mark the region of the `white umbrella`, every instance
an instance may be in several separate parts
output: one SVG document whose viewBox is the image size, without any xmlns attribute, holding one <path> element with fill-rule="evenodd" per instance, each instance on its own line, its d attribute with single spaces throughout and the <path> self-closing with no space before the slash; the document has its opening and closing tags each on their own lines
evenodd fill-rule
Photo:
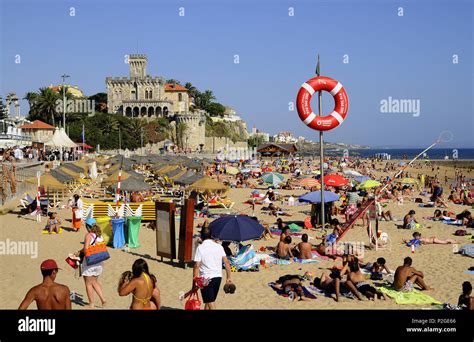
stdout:
<svg viewBox="0 0 474 342">
<path fill-rule="evenodd" d="M 362 174 L 354 170 L 345 170 L 344 169 L 343 174 L 350 177 L 354 177 L 363 176 Z"/>
</svg>

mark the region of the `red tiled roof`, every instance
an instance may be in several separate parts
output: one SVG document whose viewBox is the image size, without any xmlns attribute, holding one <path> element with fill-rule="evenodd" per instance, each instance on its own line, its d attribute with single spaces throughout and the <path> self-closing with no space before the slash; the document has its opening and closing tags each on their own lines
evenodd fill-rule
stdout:
<svg viewBox="0 0 474 342">
<path fill-rule="evenodd" d="M 182 85 L 170 83 L 166 83 L 165 86 L 165 91 L 188 91 L 188 89 L 182 86 Z"/>
<path fill-rule="evenodd" d="M 25 124 L 19 127 L 19 128 L 24 129 L 55 129 L 55 127 L 43 122 L 39 120 L 36 120 L 29 124 Z"/>
</svg>

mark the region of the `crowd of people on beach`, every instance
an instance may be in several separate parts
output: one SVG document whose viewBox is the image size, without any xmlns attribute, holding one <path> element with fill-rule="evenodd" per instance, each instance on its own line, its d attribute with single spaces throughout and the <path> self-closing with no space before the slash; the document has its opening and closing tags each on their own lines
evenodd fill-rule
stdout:
<svg viewBox="0 0 474 342">
<path fill-rule="evenodd" d="M 364 263 L 359 255 L 338 249 L 337 243 L 350 227 L 357 225 L 361 220 L 369 235 L 369 221 L 374 218 L 382 221 L 393 222 L 399 221 L 387 207 L 391 202 L 402 206 L 404 202 L 413 202 L 421 206 L 435 208 L 432 220 L 456 222 L 459 227 L 473 228 L 472 214 L 469 210 L 455 211 L 456 205 L 473 205 L 473 195 L 469 179 L 460 171 L 456 170 L 456 177 L 450 184 L 446 178 L 443 185 L 450 188 L 450 197 L 444 198 L 442 182 L 438 179 L 439 170 L 432 169 L 434 176 L 408 174 L 405 170 L 394 179 L 390 177 L 375 177 L 374 170 L 389 172 L 397 169 L 396 163 L 386 162 L 382 169 L 377 169 L 375 161 L 362 159 L 333 161 L 327 172 L 341 173 L 349 167 L 380 183 L 372 188 L 360 188 L 353 182 L 338 186 L 327 186 L 325 190 L 338 195 L 339 201 L 324 203 L 325 217 L 320 217 L 321 203 L 314 203 L 302 227 L 308 231 L 295 236 L 290 227 L 292 222 L 282 220 L 293 215 L 285 206 L 295 205 L 296 194 L 283 195 L 284 190 L 318 190 L 318 186 L 302 187 L 300 181 L 303 177 L 318 179 L 314 159 L 295 158 L 279 159 L 263 162 L 258 169 L 249 172 L 229 173 L 231 167 L 245 167 L 243 161 L 233 163 L 217 161 L 203 170 L 205 174 L 232 188 L 248 188 L 253 190 L 247 203 L 252 212 L 251 216 L 263 226 L 262 238 L 266 240 L 279 237 L 273 251 L 277 260 L 288 261 L 295 259 L 310 260 L 318 256 L 335 261 L 342 260 L 342 266 L 333 268 L 317 277 L 309 277 L 312 286 L 333 296 L 334 300 L 339 301 L 342 294 L 354 299 L 388 300 L 387 295 L 370 282 L 390 278 L 395 291 L 408 292 L 418 288 L 423 291 L 432 290 L 425 282 L 424 273 L 414 268 L 412 258 L 406 257 L 401 265 L 392 271 L 388 267 L 386 261 L 382 256 L 372 263 Z M 200 212 L 209 216 L 198 227 L 200 231 L 200 244 L 196 249 L 191 290 L 184 296 L 189 297 L 199 289 L 206 309 L 215 309 L 224 269 L 226 274 L 224 289 L 225 293 L 234 293 L 236 288 L 232 280 L 229 259 L 235 255 L 228 241 L 214 241 L 209 229 L 210 211 L 201 204 Z M 133 263 L 131 271 L 123 272 L 119 279 L 117 290 L 119 296 L 133 295 L 130 309 L 160 310 L 161 300 L 156 277 L 150 273 L 146 260 L 138 259 Z M 82 274 L 90 308 L 94 307 L 96 293 L 103 308 L 107 303 L 99 278 L 103 272 L 104 262 L 88 266 L 83 254 L 89 247 L 102 242 L 101 231 L 95 220 L 90 218 L 84 222 L 73 219 L 73 228 L 78 232 L 83 222 L 87 230 L 82 248 L 73 255 L 82 262 Z M 59 269 L 54 260 L 46 260 L 41 266 L 43 283 L 31 289 L 19 307 L 24 309 L 35 299 L 39 308 L 54 309 L 71 307 L 67 288 L 54 282 Z M 428 227 L 416 217 L 416 211 L 411 209 L 405 215 L 399 228 L 411 230 L 411 237 L 399 242 L 411 247 L 433 244 L 452 244 L 458 242 L 453 239 L 440 239 L 435 236 L 426 237 L 420 230 Z M 293 298 L 307 299 L 300 275 L 286 275 L 275 281 L 275 289 L 280 290 Z M 287 176 L 287 180 L 267 186 L 260 176 L 265 172 L 278 172 Z M 472 288 L 466 281 L 458 304 L 470 309 L 474 308 L 471 295 Z M 61 227 L 61 221 L 57 214 L 50 212 L 45 227 L 49 234 L 57 233 Z M 75 195 L 69 204 L 81 217 L 83 205 L 80 196 Z M 149 194 L 137 191 L 130 193 L 130 202 L 142 202 Z M 316 233 L 317 244 L 311 244 L 309 232 Z M 410 183 L 396 182 L 406 178 L 416 179 Z M 378 236 L 370 236 L 370 242 L 377 240 Z"/>
</svg>

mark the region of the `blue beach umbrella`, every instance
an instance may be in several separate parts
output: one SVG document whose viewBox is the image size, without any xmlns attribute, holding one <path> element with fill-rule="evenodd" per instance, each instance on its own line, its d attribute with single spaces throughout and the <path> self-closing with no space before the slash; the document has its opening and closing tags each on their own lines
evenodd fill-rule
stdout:
<svg viewBox="0 0 474 342">
<path fill-rule="evenodd" d="M 257 221 L 248 216 L 240 215 L 228 215 L 217 219 L 210 223 L 209 227 L 212 237 L 224 241 L 234 241 L 239 242 L 256 239 L 260 238 L 265 228 Z"/>
<path fill-rule="evenodd" d="M 367 180 L 370 180 L 371 178 L 367 176 L 357 176 L 359 177 L 355 177 L 354 179 L 356 182 L 361 183 Z"/>
<path fill-rule="evenodd" d="M 299 202 L 314 203 L 320 203 L 321 201 L 321 191 L 317 190 L 319 191 L 315 191 L 307 193 L 299 197 Z M 324 202 L 326 203 L 333 202 L 339 200 L 340 196 L 330 191 L 324 191 Z"/>
</svg>

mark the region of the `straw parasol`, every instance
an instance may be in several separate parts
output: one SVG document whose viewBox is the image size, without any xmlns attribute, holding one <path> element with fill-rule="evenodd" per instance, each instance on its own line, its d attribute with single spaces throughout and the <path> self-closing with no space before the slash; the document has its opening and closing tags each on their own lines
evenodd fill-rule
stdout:
<svg viewBox="0 0 474 342">
<path fill-rule="evenodd" d="M 151 189 L 151 186 L 143 181 L 139 179 L 132 177 L 128 177 L 128 178 L 122 181 L 121 182 L 121 188 L 120 186 L 121 191 L 133 192 L 138 191 L 142 191 Z M 117 190 L 117 183 L 111 184 L 111 188 L 115 191 Z M 122 175 L 123 177 L 123 172 Z"/>
<path fill-rule="evenodd" d="M 74 176 L 64 172 L 62 170 L 58 169 L 55 169 L 50 171 L 51 175 L 62 183 L 70 183 L 74 182 L 77 178 Z"/>
<path fill-rule="evenodd" d="M 49 189 L 60 190 L 66 189 L 67 187 L 64 183 L 55 178 L 51 173 L 44 173 L 40 178 L 40 185 L 44 187 Z M 36 177 L 32 177 L 25 180 L 26 183 L 33 184 L 37 184 L 37 179 Z"/>
<path fill-rule="evenodd" d="M 63 173 L 71 176 L 75 178 L 75 179 L 79 179 L 80 177 L 80 172 L 77 172 L 63 166 L 60 167 L 55 170 L 57 170 Z"/>
<path fill-rule="evenodd" d="M 224 192 L 228 190 L 228 187 L 217 181 L 212 179 L 212 178 L 206 176 L 191 184 L 188 188 L 188 190 L 196 190 L 202 192 Z"/>
</svg>

